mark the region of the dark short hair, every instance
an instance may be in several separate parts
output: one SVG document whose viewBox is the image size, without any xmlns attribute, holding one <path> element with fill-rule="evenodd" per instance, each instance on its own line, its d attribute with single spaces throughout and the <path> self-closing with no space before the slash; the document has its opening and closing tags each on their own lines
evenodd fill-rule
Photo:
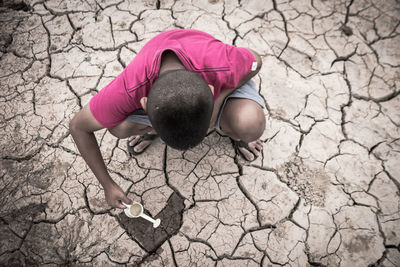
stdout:
<svg viewBox="0 0 400 267">
<path fill-rule="evenodd" d="M 159 76 L 153 84 L 148 95 L 147 107 L 146 110 L 154 129 L 166 144 L 176 149 L 185 150 L 198 145 L 204 138 L 207 133 L 213 110 L 214 100 L 210 88 L 202 77 L 196 73 L 185 69 L 167 71 Z"/>
</svg>

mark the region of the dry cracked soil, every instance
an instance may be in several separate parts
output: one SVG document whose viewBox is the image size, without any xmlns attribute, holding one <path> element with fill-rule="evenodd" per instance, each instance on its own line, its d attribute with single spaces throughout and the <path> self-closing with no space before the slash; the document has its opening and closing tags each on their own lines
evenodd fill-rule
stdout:
<svg viewBox="0 0 400 267">
<path fill-rule="evenodd" d="M 400 266 L 400 133 L 400 71 L 400 2 L 393 0 L 259 0 L 70 0 L 32 0 L 20 1 L 0 0 L 0 266 L 119 266 Z M 126 141 L 117 139 L 105 130 L 96 133 L 109 173 L 133 199 L 142 203 L 147 214 L 163 221 L 157 230 L 141 219 L 129 219 L 121 210 L 111 209 L 104 200 L 103 190 L 81 157 L 69 133 L 68 124 L 72 117 L 94 95 L 122 71 L 145 43 L 158 33 L 174 28 L 192 28 L 208 32 L 224 42 L 254 49 L 262 56 L 263 66 L 255 80 L 265 101 L 267 126 L 262 137 L 263 153 L 255 162 L 247 163 L 236 154 L 229 139 L 212 131 L 197 148 L 182 152 L 173 150 L 158 140 L 143 154 L 131 159 L 126 150 Z"/>
</svg>

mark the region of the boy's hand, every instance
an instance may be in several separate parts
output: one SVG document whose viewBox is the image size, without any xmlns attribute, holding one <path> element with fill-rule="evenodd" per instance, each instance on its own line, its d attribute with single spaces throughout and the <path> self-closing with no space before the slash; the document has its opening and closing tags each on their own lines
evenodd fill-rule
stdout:
<svg viewBox="0 0 400 267">
<path fill-rule="evenodd" d="M 125 194 L 121 188 L 115 183 L 111 183 L 111 185 L 107 187 L 104 187 L 105 193 L 105 197 L 108 204 L 115 208 L 119 208 L 122 209 L 127 208 L 121 203 L 123 202 L 127 204 L 131 204 L 132 202 Z"/>
</svg>

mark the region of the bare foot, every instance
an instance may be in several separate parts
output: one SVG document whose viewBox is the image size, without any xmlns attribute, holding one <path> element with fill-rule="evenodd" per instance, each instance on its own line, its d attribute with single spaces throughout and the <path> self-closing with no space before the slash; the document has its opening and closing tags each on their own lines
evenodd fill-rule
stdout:
<svg viewBox="0 0 400 267">
<path fill-rule="evenodd" d="M 147 138 L 142 135 L 138 135 L 129 137 L 128 145 L 132 147 L 134 152 L 139 154 L 143 152 L 147 147 L 151 145 L 155 138 L 156 132 L 154 131 L 152 131 L 148 133 L 147 134 L 149 138 Z"/>
<path fill-rule="evenodd" d="M 263 148 L 262 143 L 260 139 L 256 139 L 258 140 L 248 143 L 248 150 L 246 147 L 238 146 L 237 149 L 239 149 L 243 156 L 245 160 L 250 161 L 256 160 L 254 159 L 259 156 L 262 149 Z"/>
</svg>

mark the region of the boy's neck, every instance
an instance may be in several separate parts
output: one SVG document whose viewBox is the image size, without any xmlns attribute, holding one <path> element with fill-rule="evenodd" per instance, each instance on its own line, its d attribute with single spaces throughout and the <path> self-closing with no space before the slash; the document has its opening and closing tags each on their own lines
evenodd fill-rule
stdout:
<svg viewBox="0 0 400 267">
<path fill-rule="evenodd" d="M 168 50 L 164 52 L 163 52 L 159 71 L 159 75 L 160 75 L 165 72 L 171 70 L 181 69 L 185 69 L 184 65 L 181 62 L 174 52 Z"/>
</svg>

